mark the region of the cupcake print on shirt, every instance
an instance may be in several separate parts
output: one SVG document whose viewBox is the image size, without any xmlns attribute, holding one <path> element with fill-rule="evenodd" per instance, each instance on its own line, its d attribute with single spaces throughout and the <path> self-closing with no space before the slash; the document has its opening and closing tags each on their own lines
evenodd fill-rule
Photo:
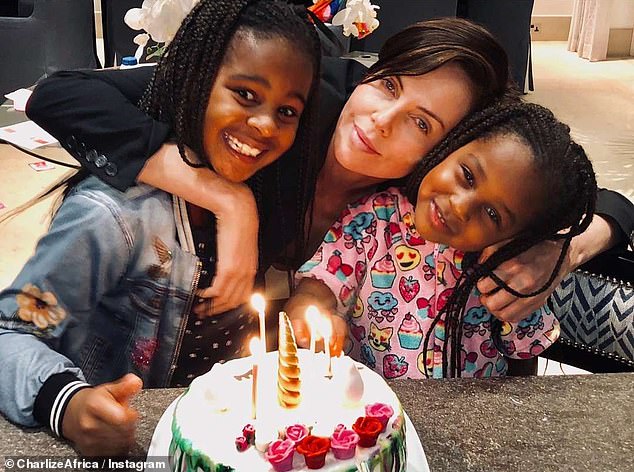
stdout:
<svg viewBox="0 0 634 472">
<path fill-rule="evenodd" d="M 396 277 L 396 269 L 391 255 L 387 254 L 375 263 L 371 270 L 371 283 L 374 288 L 380 288 L 384 289 L 391 288 Z"/>
<path fill-rule="evenodd" d="M 405 316 L 398 330 L 398 337 L 400 345 L 404 349 L 414 350 L 419 349 L 423 337 L 423 333 L 420 325 L 416 319 L 409 313 L 405 315 Z"/>
</svg>

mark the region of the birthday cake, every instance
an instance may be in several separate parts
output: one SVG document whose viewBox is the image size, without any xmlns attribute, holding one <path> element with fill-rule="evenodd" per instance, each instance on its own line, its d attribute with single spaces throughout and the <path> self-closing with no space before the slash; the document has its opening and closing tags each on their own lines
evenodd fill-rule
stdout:
<svg viewBox="0 0 634 472">
<path fill-rule="evenodd" d="M 396 395 L 379 375 L 346 357 L 332 358 L 330 367 L 325 354 L 295 348 L 293 338 L 291 347 L 280 342 L 280 351 L 247 357 L 216 365 L 207 373 L 195 379 L 177 403 L 172 420 L 172 440 L 169 448 L 172 471 L 305 471 L 312 469 L 327 471 L 406 471 L 405 423 L 402 408 Z"/>
</svg>

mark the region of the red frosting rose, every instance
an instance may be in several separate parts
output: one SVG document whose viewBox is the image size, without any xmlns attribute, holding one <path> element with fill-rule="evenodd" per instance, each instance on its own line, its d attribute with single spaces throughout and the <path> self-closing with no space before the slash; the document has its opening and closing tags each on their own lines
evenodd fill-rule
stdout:
<svg viewBox="0 0 634 472">
<path fill-rule="evenodd" d="M 249 444 L 253 445 L 255 441 L 255 429 L 253 425 L 251 424 L 247 424 L 243 429 L 242 431 L 243 435 L 246 439 Z"/>
<path fill-rule="evenodd" d="M 277 472 L 285 472 L 291 470 L 293 467 L 293 458 L 295 447 L 295 443 L 289 439 L 283 439 L 285 440 L 278 439 L 271 443 L 265 453 L 265 457 Z"/>
<path fill-rule="evenodd" d="M 394 411 L 392 407 L 386 404 L 380 403 L 375 403 L 368 405 L 366 405 L 365 410 L 366 416 L 375 418 L 382 422 L 382 431 L 385 431 L 386 426 L 389 420 L 394 413 Z"/>
<path fill-rule="evenodd" d="M 235 439 L 235 443 L 237 451 L 242 452 L 249 448 L 249 443 L 247 439 L 243 436 L 240 436 Z"/>
<path fill-rule="evenodd" d="M 304 455 L 306 464 L 309 469 L 318 469 L 324 466 L 326 455 L 330 447 L 330 439 L 328 438 L 313 436 L 307 436 L 297 445 L 297 452 Z"/>
<path fill-rule="evenodd" d="M 296 445 L 309 435 L 309 429 L 305 426 L 301 424 L 294 424 L 286 428 L 285 433 L 286 438 L 292 440 Z"/>
<path fill-rule="evenodd" d="M 360 436 L 359 445 L 362 447 L 371 447 L 375 445 L 378 437 L 383 428 L 381 421 L 377 418 L 364 416 L 366 417 L 359 417 L 352 426 L 352 429 Z"/>
<path fill-rule="evenodd" d="M 351 459 L 355 454 L 357 445 L 360 439 L 359 435 L 351 429 L 347 429 L 344 425 L 339 424 L 336 428 L 331 438 L 331 448 L 335 457 L 340 460 Z"/>
</svg>

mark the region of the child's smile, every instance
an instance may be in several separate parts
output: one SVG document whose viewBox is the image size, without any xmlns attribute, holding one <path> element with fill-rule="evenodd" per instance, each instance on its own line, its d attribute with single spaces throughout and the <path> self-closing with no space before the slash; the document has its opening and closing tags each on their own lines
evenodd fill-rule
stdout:
<svg viewBox="0 0 634 472">
<path fill-rule="evenodd" d="M 479 251 L 490 245 L 514 236 L 524 230 L 539 212 L 543 204 L 543 197 L 531 150 L 516 137 L 503 136 L 476 140 L 454 152 L 429 172 L 423 179 L 420 186 L 416 205 L 415 222 L 416 229 L 423 238 L 466 251 Z"/>
<path fill-rule="evenodd" d="M 312 79 L 312 67 L 308 60 L 286 40 L 258 38 L 251 33 L 237 33 L 232 41 L 212 87 L 204 124 L 204 150 L 214 170 L 227 179 L 236 182 L 245 181 L 259 170 L 273 162 L 289 149 L 295 138 L 301 115 L 309 95 Z"/>
</svg>

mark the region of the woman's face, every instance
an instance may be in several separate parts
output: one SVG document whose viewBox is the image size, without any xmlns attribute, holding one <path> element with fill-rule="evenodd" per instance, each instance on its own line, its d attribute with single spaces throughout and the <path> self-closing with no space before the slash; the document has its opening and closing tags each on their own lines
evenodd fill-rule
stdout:
<svg viewBox="0 0 634 472">
<path fill-rule="evenodd" d="M 272 163 L 290 148 L 295 138 L 300 118 L 309 94 L 313 72 L 312 64 L 285 39 L 260 39 L 247 32 L 235 36 L 220 68 L 212 88 L 205 115 L 203 144 L 205 153 L 215 171 L 230 181 L 241 182 L 252 176 L 255 172 Z"/>
<path fill-rule="evenodd" d="M 416 76 L 393 76 L 357 86 L 342 110 L 334 135 L 331 149 L 337 162 L 346 169 L 355 173 L 381 179 L 400 178 L 410 173 L 418 162 L 470 111 L 473 101 L 472 86 L 467 76 L 459 66 L 450 63 L 424 75 Z"/>
</svg>

